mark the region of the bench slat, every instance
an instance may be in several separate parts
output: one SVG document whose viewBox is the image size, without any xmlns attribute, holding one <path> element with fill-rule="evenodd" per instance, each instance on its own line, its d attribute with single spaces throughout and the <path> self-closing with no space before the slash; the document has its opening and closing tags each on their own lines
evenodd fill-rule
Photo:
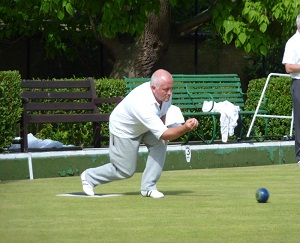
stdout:
<svg viewBox="0 0 300 243">
<path fill-rule="evenodd" d="M 189 83 L 200 82 L 212 82 L 221 83 L 232 82 L 236 82 L 240 80 L 238 77 L 209 77 L 196 76 L 192 77 L 174 77 L 174 82 L 176 82 L 180 81 Z"/>
<path fill-rule="evenodd" d="M 178 92 L 174 91 L 172 95 L 172 97 L 176 99 L 176 98 L 187 97 L 185 98 L 192 97 L 211 97 L 211 94 L 214 97 L 223 97 L 225 99 L 227 97 L 231 98 L 237 97 L 241 97 L 241 94 L 239 93 L 229 93 L 207 92 L 199 93 L 199 92 L 194 93 Z"/>
<path fill-rule="evenodd" d="M 172 104 L 180 107 L 181 108 L 191 108 L 198 107 L 202 108 L 202 104 L 204 104 L 199 102 L 198 104 L 197 102 L 193 104 L 189 103 L 191 102 L 184 101 L 180 102 L 181 101 L 176 101 L 172 102 Z M 239 103 L 235 102 L 236 105 L 240 104 L 238 105 L 241 107 L 245 106 L 242 104 L 244 103 Z"/>
<path fill-rule="evenodd" d="M 23 97 L 21 98 L 36 99 L 80 99 L 91 99 L 94 97 L 91 91 L 77 92 L 57 92 L 53 91 L 49 92 L 45 91 L 24 91 L 21 96 Z"/>
<path fill-rule="evenodd" d="M 44 81 L 38 80 L 34 81 L 28 80 L 22 80 L 21 85 L 22 88 L 27 88 L 31 89 L 36 88 L 43 88 L 41 89 L 51 88 L 90 88 L 90 80 L 68 81 L 51 81 L 53 80 L 48 81 Z"/>
<path fill-rule="evenodd" d="M 108 122 L 110 114 L 36 114 L 38 115 L 32 114 L 34 115 L 27 115 L 28 122 L 31 123 L 65 123 L 84 122 Z"/>
<path fill-rule="evenodd" d="M 194 78 L 205 77 L 209 78 L 214 77 L 224 78 L 225 77 L 238 77 L 238 75 L 236 74 L 172 74 L 172 77 L 176 79 L 178 77 L 190 77 Z"/>
<path fill-rule="evenodd" d="M 78 102 L 72 102 L 60 103 L 56 102 L 46 103 L 41 103 L 31 102 L 26 105 L 27 111 L 47 111 L 62 110 L 66 111 L 75 110 L 94 110 L 95 108 L 95 104 L 91 102 L 84 103 Z"/>
</svg>

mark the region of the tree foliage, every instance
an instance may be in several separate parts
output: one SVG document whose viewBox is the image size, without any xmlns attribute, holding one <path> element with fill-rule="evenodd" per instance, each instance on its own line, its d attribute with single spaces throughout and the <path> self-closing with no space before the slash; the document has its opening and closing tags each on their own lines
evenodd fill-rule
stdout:
<svg viewBox="0 0 300 243">
<path fill-rule="evenodd" d="M 115 0 L 116 1 L 102 0 L 86 0 L 82 1 L 68 0 L 34 0 L 30 1 L 24 0 L 4 0 L 0 2 L 0 22 L 2 22 L 0 34 L 0 39 L 11 39 L 21 37 L 29 37 L 40 33 L 44 42 L 48 56 L 53 57 L 57 51 L 64 53 L 70 57 L 75 56 L 77 50 L 81 48 L 87 42 L 99 41 L 99 39 L 104 38 L 112 39 L 123 34 L 137 36 L 141 34 L 144 28 L 149 12 L 157 12 L 159 7 L 159 1 Z"/>
<path fill-rule="evenodd" d="M 171 11 L 175 17 L 172 33 L 177 33 L 178 37 L 191 34 L 196 29 L 201 30 L 206 23 L 210 23 L 209 28 L 222 38 L 225 43 L 235 43 L 236 47 L 242 48 L 247 52 L 266 55 L 270 44 L 277 39 L 287 39 L 295 29 L 295 18 L 300 11 L 300 1 L 280 0 L 207 0 L 188 1 L 170 0 L 156 0 L 152 1 L 132 0 L 84 0 L 80 1 L 70 0 L 1 0 L 0 5 L 0 40 L 11 39 L 36 35 L 41 35 L 48 56 L 53 57 L 59 51 L 72 59 L 76 58 L 76 53 L 83 45 L 97 43 L 101 43 L 111 51 L 116 58 L 117 51 L 124 48 L 124 41 L 130 44 L 137 45 L 136 41 L 144 32 L 151 14 L 158 15 L 162 3 L 169 3 L 172 7 Z M 168 23 L 160 22 L 159 31 L 166 32 L 170 27 Z M 155 48 L 150 52 L 146 55 L 154 55 Z M 198 12 L 190 11 L 194 8 L 198 8 Z M 142 41 L 147 41 L 148 35 Z M 159 56 L 151 59 L 157 60 Z M 197 6 L 193 5 L 197 2 Z"/>
<path fill-rule="evenodd" d="M 266 0 L 262 1 L 252 0 L 219 0 L 213 12 L 213 19 L 216 30 L 222 37 L 225 43 L 230 43 L 234 41 L 236 47 L 243 47 L 247 53 L 248 52 L 260 53 L 266 55 L 268 48 L 274 39 L 281 38 L 285 38 L 295 31 L 295 21 L 296 17 L 300 12 L 300 1 L 280 0 Z"/>
<path fill-rule="evenodd" d="M 114 38 L 118 34 L 129 34 L 134 36 L 139 34 L 143 31 L 149 12 L 158 12 L 159 1 L 118 0 L 110 1 L 104 0 L 100 1 L 92 0 L 79 1 L 71 0 L 41 0 L 40 13 L 44 15 L 47 18 L 56 18 L 63 22 L 71 16 L 76 18 L 76 22 L 82 18 L 88 21 L 84 22 L 87 26 L 90 20 L 95 19 L 94 22 L 97 23 L 96 29 L 98 33 L 108 38 Z"/>
</svg>

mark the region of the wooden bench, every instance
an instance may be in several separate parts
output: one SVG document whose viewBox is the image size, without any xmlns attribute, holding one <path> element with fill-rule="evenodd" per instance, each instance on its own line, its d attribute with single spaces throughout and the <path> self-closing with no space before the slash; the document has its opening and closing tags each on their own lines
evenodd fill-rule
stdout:
<svg viewBox="0 0 300 243">
<path fill-rule="evenodd" d="M 44 81 L 40 80 L 22 80 L 21 85 L 23 91 L 21 95 L 23 106 L 23 111 L 21 121 L 20 137 L 21 151 L 26 153 L 28 150 L 28 141 L 27 137 L 28 133 L 28 124 L 33 123 L 80 123 L 93 122 L 93 147 L 101 147 L 102 138 L 100 132 L 102 122 L 108 122 L 110 114 L 101 114 L 99 111 L 99 106 L 108 103 L 119 103 L 122 99 L 122 97 L 105 98 L 97 98 L 93 77 L 85 80 L 48 80 Z"/>
<path fill-rule="evenodd" d="M 206 144 L 211 144 L 220 133 L 219 122 L 220 113 L 216 112 L 202 112 L 202 106 L 204 101 L 222 102 L 226 100 L 240 107 L 239 118 L 239 137 L 241 137 L 244 130 L 244 117 L 248 115 L 253 115 L 255 111 L 248 111 L 244 110 L 245 95 L 242 91 L 240 79 L 237 74 L 173 74 L 174 84 L 172 98 L 172 104 L 180 107 L 185 119 L 192 117 L 199 118 L 199 129 L 197 129 L 196 136 Z M 127 93 L 140 84 L 150 80 L 150 78 L 125 78 Z M 205 133 L 205 124 L 208 121 L 202 118 L 206 117 L 212 121 L 212 126 L 210 129 L 209 135 Z M 261 114 L 266 114 L 266 110 L 262 109 L 258 112 Z M 191 133 L 189 133 L 186 142 L 186 144 L 189 140 Z"/>
</svg>

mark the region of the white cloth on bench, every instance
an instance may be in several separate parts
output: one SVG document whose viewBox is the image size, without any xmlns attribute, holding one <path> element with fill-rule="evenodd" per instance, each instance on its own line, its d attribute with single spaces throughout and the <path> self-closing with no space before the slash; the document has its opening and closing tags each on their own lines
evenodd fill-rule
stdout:
<svg viewBox="0 0 300 243">
<path fill-rule="evenodd" d="M 221 128 L 222 142 L 226 143 L 228 139 L 228 135 L 233 137 L 234 133 L 234 130 L 237 125 L 237 121 L 239 116 L 240 107 L 235 105 L 230 102 L 226 100 L 226 101 L 221 102 L 205 101 L 203 102 L 202 111 L 205 112 L 218 112 L 221 114 L 220 117 L 220 124 Z"/>
<path fill-rule="evenodd" d="M 174 105 L 171 105 L 167 112 L 166 117 L 165 125 L 170 128 L 171 127 L 175 127 L 183 124 L 185 121 L 181 111 L 180 108 Z"/>
<path fill-rule="evenodd" d="M 62 143 L 61 142 L 49 139 L 44 139 L 44 140 L 36 138 L 32 133 L 30 133 L 27 135 L 28 139 L 28 148 L 31 149 L 52 149 L 56 148 L 56 149 L 68 146 L 74 146 L 72 145 L 65 145 Z M 12 144 L 9 149 L 20 149 L 21 144 Z M 20 138 L 21 137 L 17 137 L 16 140 L 19 140 Z"/>
</svg>

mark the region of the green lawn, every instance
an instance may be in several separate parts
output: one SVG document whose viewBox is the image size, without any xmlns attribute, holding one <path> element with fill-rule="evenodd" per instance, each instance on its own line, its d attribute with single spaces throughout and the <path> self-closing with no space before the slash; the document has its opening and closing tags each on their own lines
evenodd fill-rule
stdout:
<svg viewBox="0 0 300 243">
<path fill-rule="evenodd" d="M 74 197 L 61 197 L 55 195 L 64 193 L 81 192 L 81 182 L 78 176 L 74 177 L 0 182 L 0 242 L 188 242 L 300 242 L 300 168 L 293 164 L 283 165 L 231 168 L 198 170 L 164 171 L 158 185 L 159 189 L 165 194 L 165 198 L 161 199 L 143 198 L 139 193 L 141 174 L 137 173 L 131 179 L 115 182 L 97 187 L 94 191 L 99 194 L 111 194 L 120 193 L 125 195 L 120 197 L 100 198 Z M 256 203 L 255 194 L 258 187 L 265 187 L 269 190 L 270 196 L 268 203 Z"/>
</svg>

